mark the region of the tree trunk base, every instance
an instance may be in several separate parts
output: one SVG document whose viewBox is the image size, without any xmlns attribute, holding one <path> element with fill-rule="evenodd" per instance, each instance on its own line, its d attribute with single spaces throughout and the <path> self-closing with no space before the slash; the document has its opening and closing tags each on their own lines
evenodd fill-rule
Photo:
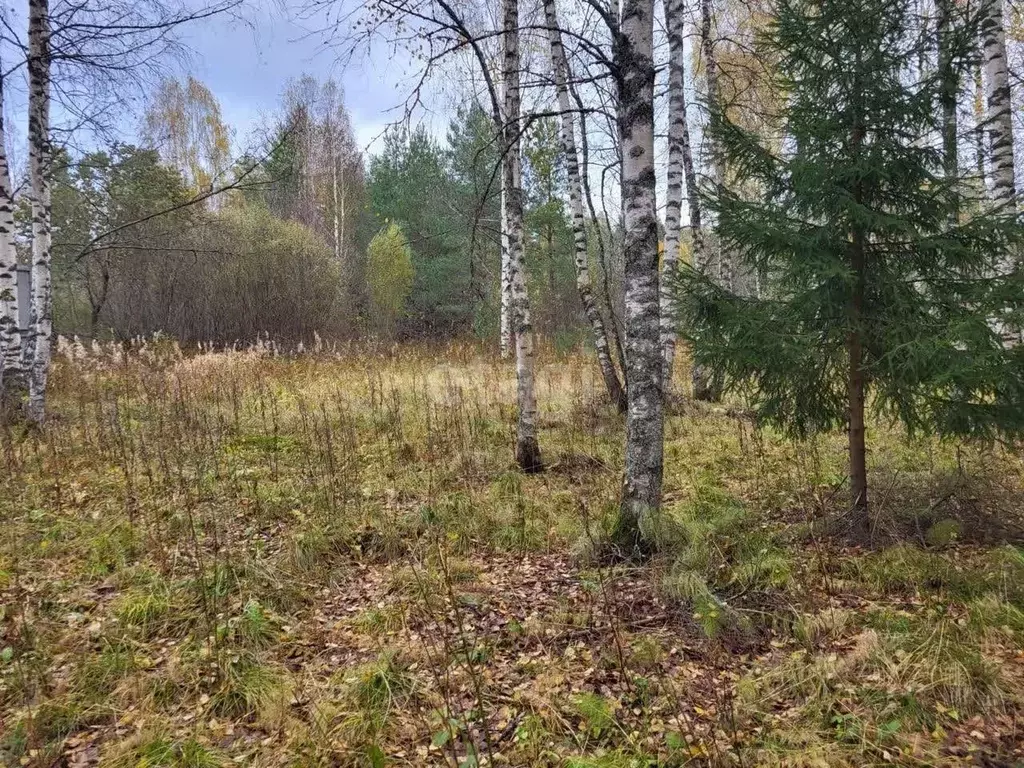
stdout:
<svg viewBox="0 0 1024 768">
<path fill-rule="evenodd" d="M 523 472 L 530 474 L 542 472 L 544 468 L 538 443 L 535 438 L 517 439 L 515 454 L 516 463 Z"/>
<path fill-rule="evenodd" d="M 634 563 L 647 561 L 654 553 L 655 547 L 647 537 L 642 533 L 639 521 L 632 512 L 622 509 L 614 528 L 609 537 L 607 549 L 600 553 L 600 559 L 613 563 L 629 562 Z"/>
</svg>

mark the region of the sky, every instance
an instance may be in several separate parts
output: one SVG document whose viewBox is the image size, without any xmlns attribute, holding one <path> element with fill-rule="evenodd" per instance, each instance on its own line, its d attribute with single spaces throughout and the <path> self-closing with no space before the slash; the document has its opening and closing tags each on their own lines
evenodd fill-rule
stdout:
<svg viewBox="0 0 1024 768">
<path fill-rule="evenodd" d="M 319 31 L 324 27 L 324 17 L 306 18 L 300 3 L 294 2 L 289 6 L 266 0 L 247 3 L 239 17 L 223 15 L 189 25 L 179 36 L 192 53 L 177 67 L 181 74 L 191 74 L 205 83 L 220 102 L 223 118 L 234 130 L 234 149 L 237 153 L 254 144 L 253 132 L 277 112 L 280 96 L 288 81 L 309 73 L 321 81 L 332 77 L 341 85 L 359 146 L 372 150 L 380 144 L 378 138 L 388 123 L 403 117 L 402 107 L 414 84 L 408 57 L 377 44 L 372 51 L 360 50 L 349 56 L 350 47 L 329 39 Z M 432 132 L 442 132 L 446 117 L 442 112 L 418 115 L 418 121 L 425 121 Z"/>
<path fill-rule="evenodd" d="M 178 65 L 179 74 L 190 74 L 205 82 L 220 103 L 224 121 L 234 129 L 233 153 L 237 156 L 250 149 L 265 147 L 265 133 L 259 130 L 273 118 L 286 83 L 308 73 L 322 81 L 331 77 L 342 86 L 358 144 L 368 156 L 381 148 L 381 134 L 389 123 L 403 118 L 403 107 L 416 84 L 421 65 L 401 48 L 381 39 L 354 52 L 338 37 L 332 39 L 321 32 L 330 26 L 322 14 L 311 17 L 307 9 L 314 0 L 246 0 L 238 16 L 224 14 L 187 26 L 179 36 L 192 54 Z M 429 85 L 412 121 L 423 125 L 442 142 L 452 113 L 453 96 L 463 91 L 458 82 L 466 76 L 449 62 L 446 72 Z M 347 10 L 364 0 L 320 0 L 333 9 Z M 600 189 L 599 163 L 595 160 L 591 167 L 593 188 Z M 658 164 L 659 201 L 663 199 L 664 169 Z M 660 135 L 655 156 L 663 161 L 665 154 Z M 607 188 L 612 209 L 617 203 L 615 190 Z M 187 0 L 202 8 L 203 0 Z M 343 36 L 348 24 L 339 23 Z"/>
<path fill-rule="evenodd" d="M 359 147 L 372 151 L 380 146 L 379 136 L 388 124 L 403 116 L 402 107 L 414 83 L 415 66 L 406 53 L 390 51 L 384 42 L 348 55 L 350 49 L 324 35 L 324 16 L 309 18 L 304 7 L 316 0 L 244 0 L 238 11 L 179 26 L 176 37 L 187 53 L 179 60 L 161 62 L 168 74 L 182 78 L 189 74 L 204 82 L 220 103 L 223 120 L 233 129 L 232 152 L 234 156 L 266 146 L 260 128 L 272 123 L 279 110 L 280 98 L 288 82 L 309 73 L 321 81 L 332 78 L 342 86 Z M 27 95 L 26 73 L 23 65 L 5 85 L 4 100 L 8 154 L 16 166 L 25 162 Z M 117 137 L 126 141 L 138 141 L 146 93 L 124 93 L 124 112 L 118 116 Z M 423 122 L 435 136 L 443 137 L 449 113 L 445 110 L 417 113 L 416 122 Z M 23 7 L 5 8 L 11 29 L 22 31 L 28 26 Z M 73 144 L 79 151 L 92 148 L 96 137 L 85 130 L 76 132 Z M 54 125 L 75 124 L 56 103 L 54 107 Z M 2 52 L 6 64 L 20 55 L 7 40 Z M 208 0 L 184 0 L 186 7 L 199 11 L 208 5 Z M 363 0 L 331 0 L 333 8 L 348 7 Z"/>
<path fill-rule="evenodd" d="M 311 15 L 307 8 L 320 1 L 335 14 L 357 8 L 365 0 L 245 0 L 237 12 L 222 14 L 178 28 L 178 38 L 189 53 L 178 61 L 165 62 L 169 75 L 197 77 L 209 88 L 221 106 L 222 118 L 232 131 L 232 156 L 237 158 L 248 152 L 258 154 L 266 147 L 266 132 L 279 116 L 281 96 L 288 83 L 308 73 L 322 82 L 331 78 L 341 85 L 358 144 L 366 156 L 380 150 L 385 126 L 403 118 L 405 105 L 418 80 L 422 65 L 401 47 L 378 38 L 372 46 L 354 50 L 342 39 L 349 26 L 342 20 L 337 25 L 339 35 L 332 39 L 322 31 L 330 27 L 322 13 Z M 411 122 L 424 125 L 434 137 L 443 142 L 456 99 L 464 96 L 467 77 L 477 78 L 467 63 L 446 59 L 444 70 L 425 90 Z M 5 95 L 8 153 L 16 167 L 24 164 L 25 85 L 23 67 Z M 124 98 L 134 106 L 118 118 L 118 139 L 137 143 L 146 94 L 132 94 Z M 595 190 L 600 189 L 598 146 L 592 141 L 591 183 Z M 94 147 L 87 134 L 75 133 L 74 147 L 79 151 Z M 14 29 L 24 29 L 26 21 L 16 8 L 8 10 Z M 210 0 L 182 0 L 196 10 L 202 10 Z M 659 135 L 656 158 L 664 159 L 663 138 Z M 58 106 L 54 123 L 75 123 L 73 119 L 62 119 Z M 610 208 L 615 209 L 615 191 L 608 187 Z M 659 164 L 659 192 L 663 186 L 664 173 Z M 108 137 L 94 143 L 107 143 Z"/>
</svg>

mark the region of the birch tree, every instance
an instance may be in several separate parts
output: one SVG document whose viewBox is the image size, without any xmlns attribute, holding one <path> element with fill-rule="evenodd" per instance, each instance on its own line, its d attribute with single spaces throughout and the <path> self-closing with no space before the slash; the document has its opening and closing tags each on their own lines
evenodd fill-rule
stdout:
<svg viewBox="0 0 1024 768">
<path fill-rule="evenodd" d="M 50 202 L 50 176 L 52 153 L 50 134 L 50 25 L 48 0 L 30 0 L 28 24 L 29 53 L 28 60 L 29 91 L 28 112 L 29 174 L 32 229 L 31 268 L 31 328 L 28 415 L 33 424 L 42 424 L 45 417 L 45 400 L 51 353 L 52 319 Z"/>
<path fill-rule="evenodd" d="M 275 207 L 283 216 L 294 219 L 320 232 L 333 246 L 336 258 L 351 279 L 356 273 L 356 264 L 348 247 L 361 205 L 362 177 L 362 159 L 355 140 L 342 89 L 333 79 L 321 82 L 308 74 L 287 83 L 282 99 L 284 118 L 275 128 L 277 135 L 288 135 L 287 145 L 271 171 L 281 177 L 276 180 Z"/>
<path fill-rule="evenodd" d="M 344 105 L 343 92 L 332 79 L 323 85 L 322 92 L 322 127 L 324 148 L 323 153 L 330 164 L 326 205 L 330 212 L 332 227 L 332 240 L 336 257 L 339 263 L 345 264 L 350 275 L 353 271 L 347 255 L 353 227 L 350 221 L 358 208 L 357 190 L 361 183 L 361 157 L 355 142 L 350 118 Z"/>
<path fill-rule="evenodd" d="M 512 277 L 509 242 L 509 228 L 507 198 L 507 183 L 504 172 L 502 172 L 500 186 L 500 270 L 499 281 L 500 303 L 499 336 L 499 352 L 502 359 L 510 358 L 514 339 L 512 320 Z M 500 123 L 497 130 L 502 130 Z"/>
<path fill-rule="evenodd" d="M 230 155 L 230 140 L 228 130 L 222 120 L 219 102 L 207 86 L 190 75 L 183 83 L 173 78 L 166 79 L 161 83 L 146 112 L 144 138 L 148 144 L 158 149 L 166 162 L 181 171 L 188 184 L 197 192 L 208 188 L 223 176 L 228 167 Z"/>
<path fill-rule="evenodd" d="M 497 135 L 502 137 L 503 160 L 499 175 L 502 180 L 502 226 L 506 265 L 502 270 L 499 290 L 510 295 L 506 314 L 514 341 L 516 359 L 518 416 L 515 451 L 516 461 L 524 471 L 538 471 L 543 467 L 537 437 L 537 412 L 534 378 L 533 332 L 523 259 L 523 205 L 520 152 L 520 91 L 519 10 L 517 0 L 505 0 L 502 6 L 503 27 L 499 32 L 480 34 L 471 29 L 466 15 L 474 9 L 458 6 L 447 0 L 419 3 L 404 0 L 400 2 L 372 3 L 368 9 L 372 19 L 360 35 L 373 36 L 382 25 L 393 29 L 392 44 L 403 43 L 419 49 L 425 65 L 410 100 L 418 103 L 421 87 L 439 62 L 463 51 L 475 61 L 483 81 Z M 492 63 L 481 41 L 501 36 L 502 44 L 500 92 L 493 74 Z M 503 328 L 502 339 L 509 338 Z"/>
<path fill-rule="evenodd" d="M 756 13 L 756 2 L 746 3 L 732 10 L 742 10 L 741 16 L 746 20 L 732 19 L 735 27 L 724 34 L 718 31 L 718 25 L 724 13 L 720 14 L 714 0 L 700 0 L 701 25 L 700 38 L 702 62 L 705 70 L 706 100 L 711 109 L 742 110 L 749 119 L 761 106 L 756 93 L 764 86 L 760 72 L 763 62 L 753 59 L 745 52 L 743 40 L 755 37 L 750 28 Z M 717 274 L 721 284 L 744 295 L 754 296 L 758 289 L 758 275 L 750 266 L 721 244 L 721 239 L 716 237 L 715 260 L 710 273 Z M 726 159 L 711 131 L 707 137 L 712 184 L 717 187 L 728 183 Z M 717 50 L 724 37 L 728 42 L 724 55 Z"/>
<path fill-rule="evenodd" d="M 661 301 L 661 344 L 664 363 L 663 382 L 667 391 L 671 383 L 675 356 L 676 340 L 670 278 L 676 270 L 681 243 L 681 213 L 684 184 L 687 191 L 692 248 L 696 264 L 705 264 L 706 258 L 699 201 L 688 126 L 685 75 L 685 0 L 665 0 L 665 20 L 669 51 L 668 110 L 668 158 L 663 269 L 662 292 Z"/>
<path fill-rule="evenodd" d="M 22 384 L 21 336 L 18 324 L 17 266 L 17 254 L 15 246 L 14 195 L 6 151 L 6 136 L 4 122 L 4 85 L 2 72 L 0 75 L 0 392 L 5 392 L 12 383 L 18 389 Z"/>
<path fill-rule="evenodd" d="M 503 194 L 504 222 L 507 227 L 507 253 L 511 301 L 510 305 L 516 357 L 518 415 L 515 454 L 517 464 L 526 472 L 538 471 L 543 467 L 537 436 L 537 410 L 534 383 L 534 364 L 533 333 L 523 254 L 523 213 L 520 113 L 521 105 L 520 82 L 519 21 L 518 0 L 503 0 L 503 70 L 505 154 L 503 160 Z"/>
<path fill-rule="evenodd" d="M 552 69 L 560 114 L 562 151 L 565 157 L 574 247 L 574 261 L 577 288 L 586 319 L 590 325 L 598 361 L 609 397 L 622 412 L 626 410 L 626 398 L 611 353 L 603 318 L 595 297 L 589 270 L 589 259 L 583 201 L 583 190 L 575 138 L 575 131 L 568 87 L 569 69 L 564 49 L 554 0 L 544 0 L 545 23 L 548 29 Z"/>
<path fill-rule="evenodd" d="M 984 6 L 980 28 L 985 75 L 988 135 L 989 135 L 990 185 L 991 196 L 998 206 L 1015 206 L 1015 173 L 1010 88 L 1002 0 L 987 0 Z"/>
<path fill-rule="evenodd" d="M 653 0 L 623 0 L 621 26 L 615 42 L 615 63 L 618 92 L 622 162 L 621 192 L 624 210 L 625 314 L 624 323 L 628 406 L 626 424 L 625 465 L 620 514 L 613 542 L 620 556 L 633 557 L 645 553 L 653 543 L 655 516 L 659 510 L 663 469 L 663 427 L 662 360 L 660 343 L 658 242 L 654 161 L 654 123 Z"/>
<path fill-rule="evenodd" d="M 183 23 L 211 17 L 235 6 L 239 0 L 209 3 L 195 9 L 154 0 L 111 0 L 104 2 L 61 3 L 54 12 L 47 0 L 29 0 L 27 46 L 9 24 L 0 31 L 0 42 L 25 53 L 25 58 L 6 69 L 7 75 L 26 64 L 28 72 L 28 142 L 29 150 L 28 197 L 31 214 L 31 287 L 30 326 L 22 356 L 27 372 L 29 395 L 26 416 L 37 425 L 44 421 L 52 335 L 50 179 L 53 154 L 51 99 L 55 98 L 67 123 L 58 127 L 69 135 L 86 126 L 96 135 L 109 135 L 114 128 L 111 118 L 125 108 L 127 88 L 138 87 L 158 71 L 161 58 L 179 51 L 172 31 Z M 213 190 L 196 196 L 195 203 L 211 197 Z"/>
<path fill-rule="evenodd" d="M 702 63 L 705 71 L 706 102 L 714 109 L 721 103 L 718 85 L 718 67 L 712 39 L 712 0 L 700 0 L 701 25 L 700 30 L 700 47 Z M 697 269 L 722 286 L 731 287 L 732 283 L 731 271 L 726 263 L 726 256 L 721 250 L 720 239 L 716 238 L 713 246 L 694 250 L 694 264 Z M 691 372 L 694 397 L 700 400 L 715 400 L 718 396 L 718 385 L 714 378 L 714 373 L 706 368 L 700 360 L 700 356 L 695 356 Z M 715 146 L 714 137 L 706 138 L 710 145 L 711 161 L 711 181 L 715 187 L 720 187 L 725 181 L 724 160 Z"/>
<path fill-rule="evenodd" d="M 325 190 L 320 193 L 321 204 L 330 220 L 330 225 L 327 229 L 338 261 L 343 264 L 351 229 L 349 219 L 352 211 L 351 190 L 355 176 L 354 169 L 361 161 L 353 134 L 350 117 L 345 107 L 343 91 L 334 80 L 328 80 L 317 88 L 314 113 L 317 117 L 318 148 L 316 152 L 320 157 L 320 165 L 328 164 L 326 171 L 319 174 L 324 177 L 320 185 Z"/>
</svg>

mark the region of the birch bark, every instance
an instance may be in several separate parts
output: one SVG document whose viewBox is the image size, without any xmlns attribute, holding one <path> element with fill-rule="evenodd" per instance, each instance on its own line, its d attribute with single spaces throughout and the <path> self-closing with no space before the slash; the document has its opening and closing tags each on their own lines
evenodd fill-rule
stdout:
<svg viewBox="0 0 1024 768">
<path fill-rule="evenodd" d="M 22 364 L 21 336 L 18 324 L 17 270 L 17 255 L 14 236 L 14 195 L 6 153 L 6 137 L 4 123 L 4 86 L 2 74 L 0 74 L 0 391 L 7 391 L 12 384 L 16 389 L 23 386 L 22 375 L 23 371 Z"/>
<path fill-rule="evenodd" d="M 574 246 L 574 261 L 577 289 L 585 315 L 591 327 L 598 361 L 609 396 L 622 413 L 626 411 L 625 393 L 612 357 L 603 318 L 595 298 L 589 270 L 589 259 L 583 201 L 583 192 L 575 136 L 575 129 L 568 88 L 569 68 L 564 49 L 554 0 L 544 0 L 545 23 L 548 29 L 551 59 L 561 121 L 561 143 L 565 158 Z"/>
<path fill-rule="evenodd" d="M 620 556 L 635 557 L 647 553 L 654 543 L 663 476 L 663 405 L 659 310 L 659 269 L 653 138 L 654 126 L 653 0 L 623 0 L 620 31 L 616 38 L 615 62 L 620 116 L 619 131 L 623 159 L 621 189 L 624 212 L 625 339 L 628 407 L 626 425 L 625 465 L 620 514 L 613 540 Z"/>
<path fill-rule="evenodd" d="M 29 93 L 28 115 L 29 167 L 32 220 L 31 310 L 32 324 L 32 351 L 29 374 L 28 418 L 34 423 L 41 425 L 45 418 L 47 380 L 50 366 L 52 328 L 51 261 L 51 208 L 50 177 L 52 154 L 49 132 L 50 96 L 50 28 L 48 0 L 30 0 L 28 25 L 29 51 L 28 61 Z"/>
<path fill-rule="evenodd" d="M 992 199 L 1000 206 L 1015 206 L 1015 168 L 1013 148 L 1011 101 L 1002 0 L 988 0 L 981 25 L 981 33 L 985 74 L 987 111 L 986 120 L 988 127 L 991 188 Z"/>
<path fill-rule="evenodd" d="M 714 49 L 712 0 L 700 0 L 701 20 L 700 40 L 702 61 L 705 71 L 706 93 L 707 102 L 714 109 L 722 107 L 718 78 L 718 64 Z M 719 240 L 712 232 L 711 244 L 704 242 L 700 254 L 695 248 L 695 263 L 696 267 L 726 289 L 742 293 L 742 287 L 737 285 L 731 255 L 722 248 Z M 699 400 L 714 401 L 720 397 L 720 386 L 713 372 L 695 364 L 692 370 L 692 382 L 694 397 Z M 713 143 L 709 146 L 711 157 L 711 181 L 716 187 L 725 183 L 725 163 L 717 147 Z"/>
<path fill-rule="evenodd" d="M 338 173 L 338 165 L 339 159 L 334 149 L 333 135 L 332 137 L 332 154 L 331 161 L 332 183 L 333 213 L 333 227 L 335 258 L 340 265 L 342 262 L 342 244 L 340 219 L 342 214 L 339 210 Z"/>
<path fill-rule="evenodd" d="M 499 347 L 501 359 L 506 359 L 510 357 L 513 343 L 513 337 L 511 312 L 512 296 L 511 288 L 512 284 L 512 278 L 509 245 L 509 225 L 506 195 L 507 183 L 503 169 L 501 182 L 500 201 L 500 231 L 501 258 L 500 273 L 500 312 Z"/>
<path fill-rule="evenodd" d="M 666 279 L 676 271 L 681 241 L 681 214 L 684 179 L 687 193 L 693 256 L 695 265 L 704 265 L 706 258 L 697 188 L 687 118 L 687 105 L 685 91 L 685 53 L 684 38 L 685 0 L 665 0 L 666 27 L 669 46 L 668 158 L 665 227 L 665 251 L 662 268 L 663 272 L 661 306 L 661 345 L 664 364 L 663 384 L 667 391 L 671 384 L 675 355 L 676 339 L 670 280 Z"/>
<path fill-rule="evenodd" d="M 523 207 L 521 177 L 520 134 L 520 70 L 518 0 L 504 0 L 504 69 L 503 73 L 505 108 L 504 122 L 505 150 L 503 175 L 505 181 L 503 201 L 508 235 L 507 239 L 508 281 L 510 288 L 510 311 L 516 358 L 518 415 L 515 454 L 517 463 L 524 472 L 536 472 L 543 468 L 537 436 L 537 410 L 534 383 L 534 363 L 533 334 L 523 258 Z"/>
</svg>

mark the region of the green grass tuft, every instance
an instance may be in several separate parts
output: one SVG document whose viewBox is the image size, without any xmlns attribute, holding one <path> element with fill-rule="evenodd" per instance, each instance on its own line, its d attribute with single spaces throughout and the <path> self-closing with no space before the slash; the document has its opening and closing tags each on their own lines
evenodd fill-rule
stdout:
<svg viewBox="0 0 1024 768">
<path fill-rule="evenodd" d="M 103 763 L 110 768 L 220 768 L 225 765 L 225 760 L 218 752 L 202 744 L 194 738 L 178 740 L 160 736 L 141 739 L 140 743 L 124 748 Z"/>
</svg>

